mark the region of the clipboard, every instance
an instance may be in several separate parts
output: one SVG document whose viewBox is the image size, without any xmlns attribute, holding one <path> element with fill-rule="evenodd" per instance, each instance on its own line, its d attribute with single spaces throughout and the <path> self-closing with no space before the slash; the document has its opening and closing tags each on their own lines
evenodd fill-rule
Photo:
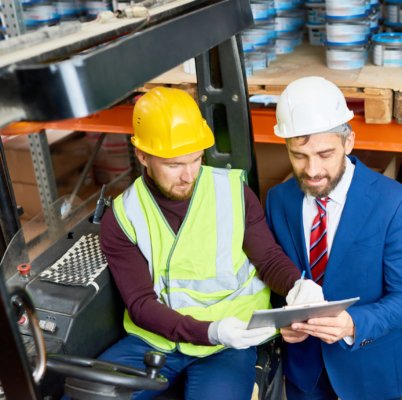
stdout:
<svg viewBox="0 0 402 400">
<path fill-rule="evenodd" d="M 258 310 L 254 312 L 249 322 L 247 329 L 252 329 L 262 327 L 270 327 L 281 328 L 290 325 L 295 322 L 302 322 L 315 317 L 335 317 L 342 311 L 346 309 L 361 298 L 358 297 L 335 301 L 328 301 L 292 306 L 283 306 L 285 307 L 266 310 Z"/>
</svg>

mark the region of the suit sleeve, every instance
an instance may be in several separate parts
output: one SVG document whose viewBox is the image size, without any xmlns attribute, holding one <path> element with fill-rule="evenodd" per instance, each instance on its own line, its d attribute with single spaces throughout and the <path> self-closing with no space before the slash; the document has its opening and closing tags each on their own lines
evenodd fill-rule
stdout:
<svg viewBox="0 0 402 400">
<path fill-rule="evenodd" d="M 352 317 L 355 325 L 355 342 L 350 350 L 355 350 L 378 339 L 394 330 L 401 329 L 402 325 L 402 201 L 400 201 L 390 222 L 386 229 L 386 236 L 384 244 L 383 257 L 383 295 L 378 301 L 359 306 L 351 307 L 348 311 Z"/>
</svg>

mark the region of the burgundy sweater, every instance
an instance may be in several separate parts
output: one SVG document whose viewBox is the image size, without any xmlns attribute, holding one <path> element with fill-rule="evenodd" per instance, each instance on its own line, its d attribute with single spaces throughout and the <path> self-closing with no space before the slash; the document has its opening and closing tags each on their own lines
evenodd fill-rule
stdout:
<svg viewBox="0 0 402 400">
<path fill-rule="evenodd" d="M 153 285 L 146 260 L 137 246 L 130 241 L 120 227 L 110 207 L 102 218 L 101 227 L 101 247 L 107 259 L 112 274 L 125 304 L 132 319 L 138 326 L 161 335 L 175 342 L 188 342 L 201 345 L 210 345 L 207 332 L 210 322 L 196 320 L 192 317 L 180 314 L 167 306 L 159 302 L 153 289 Z M 249 187 L 245 185 L 245 228 L 243 248 L 248 257 L 258 271 L 259 276 L 272 290 L 281 295 L 286 295 L 300 275 L 299 271 L 285 254 L 276 242 L 266 223 L 263 210 L 256 196 Z M 190 200 L 178 201 L 168 199 L 161 194 L 151 179 L 145 174 L 145 181 L 166 219 L 173 231 L 177 233 L 186 215 Z"/>
</svg>

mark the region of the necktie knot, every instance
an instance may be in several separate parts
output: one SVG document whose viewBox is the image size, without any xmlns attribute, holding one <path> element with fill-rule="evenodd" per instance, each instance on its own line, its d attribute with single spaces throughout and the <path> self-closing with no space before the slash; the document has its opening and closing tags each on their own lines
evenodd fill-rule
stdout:
<svg viewBox="0 0 402 400">
<path fill-rule="evenodd" d="M 315 201 L 320 218 L 322 218 L 326 215 L 327 209 L 326 211 L 327 204 L 329 200 L 329 197 L 324 197 L 326 198 L 315 198 Z"/>
<path fill-rule="evenodd" d="M 326 197 L 322 198 L 315 198 L 315 201 L 318 207 L 322 207 L 322 208 L 326 209 L 327 204 L 329 200 L 329 197 Z"/>
</svg>

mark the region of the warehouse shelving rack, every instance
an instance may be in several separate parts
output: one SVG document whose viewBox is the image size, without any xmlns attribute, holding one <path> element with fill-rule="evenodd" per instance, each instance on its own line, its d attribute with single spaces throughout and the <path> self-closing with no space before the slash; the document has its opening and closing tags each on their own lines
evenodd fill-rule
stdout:
<svg viewBox="0 0 402 400">
<path fill-rule="evenodd" d="M 128 105 L 121 105 L 99 112 L 87 117 L 63 121 L 38 123 L 15 123 L 2 130 L 2 134 L 30 134 L 32 130 L 37 131 L 44 129 L 53 129 L 70 130 L 92 132 L 104 132 L 112 134 L 132 134 L 132 106 Z M 367 124 L 364 119 L 364 116 L 357 113 L 351 123 L 355 131 L 359 133 L 355 143 L 355 149 L 379 151 L 402 152 L 402 126 L 395 121 L 388 124 Z M 284 144 L 284 140 L 274 135 L 273 131 L 273 127 L 276 123 L 275 112 L 274 108 L 259 108 L 251 110 L 251 117 L 254 142 L 259 143 Z"/>
</svg>

